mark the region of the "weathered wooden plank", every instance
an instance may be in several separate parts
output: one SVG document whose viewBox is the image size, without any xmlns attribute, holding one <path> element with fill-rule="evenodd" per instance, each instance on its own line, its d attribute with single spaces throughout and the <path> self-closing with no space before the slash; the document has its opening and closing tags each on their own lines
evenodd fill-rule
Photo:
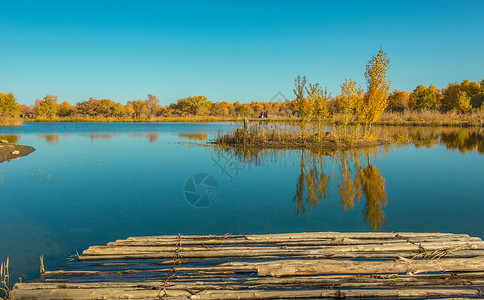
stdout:
<svg viewBox="0 0 484 300">
<path fill-rule="evenodd" d="M 103 255 L 120 254 L 160 252 L 172 252 L 176 251 L 183 252 L 193 252 L 197 251 L 208 252 L 231 251 L 252 251 L 257 252 L 262 251 L 267 252 L 286 252 L 282 250 L 309 251 L 313 251 L 324 250 L 325 252 L 334 251 L 338 252 L 343 251 L 368 252 L 383 251 L 418 251 L 422 249 L 431 250 L 436 250 L 461 247 L 468 249 L 484 249 L 483 243 L 442 242 L 433 242 L 431 243 L 421 243 L 419 244 L 403 243 L 352 245 L 343 245 L 300 247 L 302 246 L 260 247 L 234 246 L 230 247 L 185 247 L 161 246 L 157 247 L 149 246 L 141 246 L 131 247 L 125 246 L 121 247 L 107 246 L 92 246 L 85 250 L 82 255 Z"/>
<path fill-rule="evenodd" d="M 385 273 L 406 273 L 439 272 L 468 271 L 484 271 L 484 257 L 460 259 L 422 260 L 415 260 L 401 259 L 397 261 L 346 261 L 324 260 L 291 260 L 261 263 L 257 265 L 259 276 L 297 276 L 321 274 L 357 274 L 368 273 L 372 274 Z"/>
<path fill-rule="evenodd" d="M 316 239 L 311 238 L 303 239 L 277 239 L 279 240 L 270 239 L 266 240 L 262 239 L 255 240 L 239 239 L 234 239 L 216 240 L 212 239 L 206 240 L 181 240 L 181 246 L 213 246 L 236 245 L 270 245 L 303 246 L 334 245 L 382 244 L 391 243 L 405 243 L 409 242 L 413 243 L 430 242 L 481 242 L 481 238 L 471 237 L 452 237 L 430 237 L 428 238 L 414 237 L 406 239 L 399 238 L 375 239 L 341 238 L 332 238 Z M 172 246 L 176 244 L 176 240 L 167 240 L 148 239 L 144 240 L 118 240 L 115 242 L 108 243 L 107 246 L 113 246 L 117 247 L 124 246 Z"/>
</svg>

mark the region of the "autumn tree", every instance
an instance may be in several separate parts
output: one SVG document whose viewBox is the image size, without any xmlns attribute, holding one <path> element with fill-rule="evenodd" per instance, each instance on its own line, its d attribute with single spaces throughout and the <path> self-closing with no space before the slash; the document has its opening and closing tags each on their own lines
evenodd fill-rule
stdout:
<svg viewBox="0 0 484 300">
<path fill-rule="evenodd" d="M 482 102 L 478 100 L 481 94 L 484 94 L 484 88 L 482 87 L 484 80 L 480 83 L 471 81 L 470 82 L 467 78 L 460 83 L 457 82 L 453 83 L 449 83 L 448 87 L 443 90 L 442 97 L 442 111 L 449 111 L 456 108 L 457 102 L 458 97 L 461 92 L 465 92 L 467 96 L 471 98 L 471 100 L 475 107 L 479 107 Z"/>
<path fill-rule="evenodd" d="M 6 94 L 2 93 L 0 93 L 0 116 L 17 116 L 20 112 L 19 107 L 13 94 L 11 93 Z"/>
<path fill-rule="evenodd" d="M 410 93 L 409 98 L 409 107 L 413 109 L 419 109 L 417 110 L 426 109 L 431 109 L 435 108 L 436 103 L 436 99 L 435 95 L 430 88 L 428 88 L 423 85 L 419 85 Z"/>
<path fill-rule="evenodd" d="M 312 103 L 309 99 L 305 97 L 305 87 L 307 80 L 305 76 L 301 77 L 299 74 L 295 81 L 295 88 L 293 91 L 296 97 L 295 101 L 296 111 L 298 112 L 301 122 L 301 136 L 304 142 L 305 132 L 306 122 L 311 119 L 313 111 Z"/>
<path fill-rule="evenodd" d="M 187 107 L 189 113 L 193 115 L 204 115 L 208 113 L 209 108 L 208 101 L 206 96 L 191 96 L 186 99 L 186 103 Z"/>
<path fill-rule="evenodd" d="M 148 110 L 148 115 L 151 117 L 157 115 L 161 108 L 159 99 L 156 96 L 149 94 L 148 93 L 147 98 L 145 101 L 147 110 Z"/>
<path fill-rule="evenodd" d="M 55 117 L 56 114 L 58 109 L 57 96 L 51 95 L 46 95 L 42 100 L 38 98 L 35 102 L 35 108 L 34 108 L 38 116 L 43 117 L 51 118 Z"/>
<path fill-rule="evenodd" d="M 124 106 L 120 103 L 115 103 L 111 108 L 111 115 L 115 117 L 122 117 L 126 114 L 126 110 Z"/>
<path fill-rule="evenodd" d="M 341 96 L 340 100 L 341 110 L 343 116 L 342 120 L 344 127 L 344 135 L 346 135 L 346 130 L 347 126 L 351 121 L 355 112 L 359 111 L 358 105 L 361 103 L 361 99 L 363 95 L 361 88 L 357 88 L 356 83 L 350 79 L 345 79 L 345 82 L 341 86 Z"/>
<path fill-rule="evenodd" d="M 253 114 L 254 112 L 253 108 L 248 104 L 245 103 L 240 105 L 237 108 L 237 114 L 243 116 L 248 116 Z"/>
<path fill-rule="evenodd" d="M 59 117 L 68 117 L 72 116 L 75 112 L 75 108 L 73 106 L 72 107 L 68 101 L 64 101 L 61 105 L 59 105 L 57 113 Z"/>
<path fill-rule="evenodd" d="M 318 128 L 318 137 L 321 142 L 322 136 L 322 125 L 323 119 L 327 117 L 329 112 L 328 111 L 328 100 L 329 96 L 326 88 L 323 90 L 318 83 L 314 84 L 310 83 L 308 88 L 306 90 L 312 109 L 312 115 L 315 122 L 317 122 Z"/>
<path fill-rule="evenodd" d="M 132 107 L 133 111 L 133 118 L 141 118 L 146 111 L 146 102 L 141 100 L 133 100 L 127 102 L 127 105 Z"/>
<path fill-rule="evenodd" d="M 409 95 L 408 92 L 404 91 L 397 90 L 395 89 L 388 97 L 387 101 L 388 103 L 387 110 L 401 112 L 408 108 Z"/>
<path fill-rule="evenodd" d="M 385 51 L 384 53 L 381 47 L 377 55 L 372 57 L 366 66 L 365 77 L 367 84 L 367 91 L 364 98 L 361 113 L 362 120 L 371 128 L 371 124 L 379 119 L 387 106 L 387 100 L 390 87 L 390 81 L 386 79 L 390 66 L 390 59 L 387 57 Z"/>
<path fill-rule="evenodd" d="M 457 99 L 454 110 L 458 112 L 469 112 L 472 108 L 471 104 L 470 103 L 471 99 L 467 94 L 465 91 L 461 91 L 458 96 Z"/>
</svg>

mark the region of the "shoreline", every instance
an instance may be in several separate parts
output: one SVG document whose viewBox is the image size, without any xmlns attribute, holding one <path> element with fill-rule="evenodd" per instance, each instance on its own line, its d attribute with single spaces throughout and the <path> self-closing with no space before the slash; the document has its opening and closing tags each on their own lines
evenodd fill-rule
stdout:
<svg viewBox="0 0 484 300">
<path fill-rule="evenodd" d="M 207 123 L 230 122 L 244 122 L 244 117 L 229 117 L 225 118 L 217 117 L 166 117 L 168 118 L 147 119 L 141 120 L 108 118 L 104 119 L 86 118 L 68 118 L 46 119 L 22 119 L 22 123 L 59 123 L 63 122 L 74 123 Z M 373 123 L 373 126 L 414 126 L 437 127 L 484 127 L 484 120 L 480 120 L 480 122 L 460 121 L 451 120 L 449 121 L 429 121 L 404 120 L 400 121 L 380 121 Z M 300 123 L 300 118 L 248 118 L 249 122 L 286 123 Z M 338 121 L 334 122 L 323 122 L 323 126 L 338 125 L 342 123 Z M 354 125 L 352 122 L 347 125 Z M 7 128 L 11 126 L 3 126 Z"/>
<path fill-rule="evenodd" d="M 20 145 L 13 143 L 11 143 L 5 140 L 0 140 L 0 163 L 2 163 L 6 161 L 18 159 L 18 158 L 29 155 L 30 154 L 36 150 L 36 149 L 30 146 Z"/>
</svg>

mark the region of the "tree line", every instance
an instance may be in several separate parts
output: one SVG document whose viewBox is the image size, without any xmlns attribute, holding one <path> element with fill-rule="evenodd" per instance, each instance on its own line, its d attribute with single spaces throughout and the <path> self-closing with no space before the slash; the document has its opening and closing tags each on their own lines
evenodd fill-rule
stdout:
<svg viewBox="0 0 484 300">
<path fill-rule="evenodd" d="M 345 79 L 341 86 L 341 93 L 334 97 L 318 83 L 307 83 L 306 76 L 298 76 L 295 81 L 295 98 L 282 101 L 254 101 L 246 103 L 222 101 L 216 102 L 208 100 L 206 96 L 192 96 L 180 99 L 175 103 L 163 106 L 157 97 L 150 94 L 143 100 L 132 100 L 124 104 L 108 99 L 98 99 L 92 98 L 72 105 L 67 101 L 60 102 L 56 95 L 47 95 L 30 106 L 18 104 L 12 93 L 0 93 L 0 117 L 10 116 L 33 117 L 52 119 L 58 117 L 106 118 L 110 117 L 117 118 L 149 119 L 159 117 L 197 116 L 240 117 L 256 116 L 261 112 L 267 112 L 269 116 L 286 117 L 298 116 L 304 122 L 315 122 L 320 127 L 326 117 L 338 114 L 345 125 L 354 121 L 370 126 L 386 111 L 397 112 L 408 110 L 433 110 L 445 112 L 467 113 L 484 107 L 484 79 L 479 82 L 464 80 L 460 83 L 450 83 L 447 88 L 438 89 L 432 84 L 428 86 L 419 85 L 411 92 L 396 90 L 390 93 L 390 83 L 386 78 L 390 61 L 381 48 L 377 55 L 370 60 L 365 70 L 366 92 L 351 79 Z"/>
</svg>

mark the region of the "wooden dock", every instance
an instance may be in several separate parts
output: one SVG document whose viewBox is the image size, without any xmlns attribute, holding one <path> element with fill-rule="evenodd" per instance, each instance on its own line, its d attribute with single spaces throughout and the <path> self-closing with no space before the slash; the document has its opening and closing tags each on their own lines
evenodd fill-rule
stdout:
<svg viewBox="0 0 484 300">
<path fill-rule="evenodd" d="M 463 234 L 431 233 L 350 233 L 320 232 L 258 235 L 162 236 L 134 237 L 109 243 L 105 246 L 91 246 L 80 255 L 76 261 L 59 266 L 59 270 L 44 272 L 42 282 L 19 283 L 15 285 L 12 294 L 13 299 L 306 299 L 333 298 L 478 298 L 484 296 L 484 245 L 481 239 Z"/>
</svg>

